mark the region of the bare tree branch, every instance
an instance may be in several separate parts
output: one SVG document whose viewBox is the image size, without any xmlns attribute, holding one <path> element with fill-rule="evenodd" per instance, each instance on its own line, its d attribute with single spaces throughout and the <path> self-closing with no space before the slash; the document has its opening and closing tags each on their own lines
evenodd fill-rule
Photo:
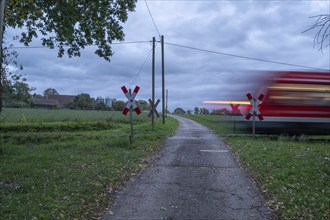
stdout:
<svg viewBox="0 0 330 220">
<path fill-rule="evenodd" d="M 323 52 L 323 49 L 329 47 L 330 43 L 330 14 L 321 14 L 323 15 L 319 15 L 310 17 L 311 18 L 317 18 L 314 24 L 304 31 L 302 33 L 316 29 L 317 31 L 314 37 L 314 43 L 313 47 L 314 49 L 316 45 L 320 45 L 319 49 L 317 50 Z"/>
</svg>

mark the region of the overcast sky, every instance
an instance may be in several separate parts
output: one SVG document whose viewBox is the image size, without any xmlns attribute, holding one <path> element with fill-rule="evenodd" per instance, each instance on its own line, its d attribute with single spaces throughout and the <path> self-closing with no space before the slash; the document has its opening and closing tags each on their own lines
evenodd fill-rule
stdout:
<svg viewBox="0 0 330 220">
<path fill-rule="evenodd" d="M 165 41 L 165 61 L 166 87 L 169 91 L 169 110 L 173 111 L 176 107 L 181 107 L 186 110 L 193 110 L 194 106 L 203 107 L 203 100 L 245 100 L 245 94 L 249 92 L 253 93 L 258 90 L 253 83 L 260 73 L 251 70 L 295 70 L 314 71 L 306 68 L 274 64 L 211 53 L 174 46 L 169 43 L 229 54 L 326 69 L 330 69 L 329 46 L 322 53 L 312 47 L 315 31 L 301 33 L 316 21 L 308 17 L 316 15 L 330 13 L 330 1 L 326 0 L 290 1 L 241 1 L 147 1 L 148 5 L 160 34 L 164 35 Z M 20 73 L 25 74 L 30 86 L 36 87 L 35 93 L 42 94 L 44 90 L 50 87 L 55 89 L 62 95 L 76 95 L 82 93 L 89 93 L 92 97 L 107 96 L 121 100 L 126 99 L 120 88 L 124 85 L 134 88 L 138 84 L 141 88 L 136 99 L 151 99 L 151 43 L 143 43 L 139 44 L 113 45 L 114 55 L 110 63 L 94 54 L 95 47 L 91 47 L 84 50 L 80 58 L 57 58 L 57 51 L 43 48 L 17 49 L 20 55 L 18 61 L 25 69 Z M 125 41 L 151 41 L 154 36 L 159 40 L 159 36 L 150 16 L 144 1 L 138 1 L 135 12 L 129 13 L 128 21 L 124 25 Z M 156 99 L 161 97 L 161 48 L 158 42 L 156 49 Z M 18 33 L 18 30 L 9 30 L 6 36 L 8 38 Z M 29 46 L 40 46 L 39 41 L 35 41 Z M 16 42 L 15 46 L 23 46 Z"/>
</svg>

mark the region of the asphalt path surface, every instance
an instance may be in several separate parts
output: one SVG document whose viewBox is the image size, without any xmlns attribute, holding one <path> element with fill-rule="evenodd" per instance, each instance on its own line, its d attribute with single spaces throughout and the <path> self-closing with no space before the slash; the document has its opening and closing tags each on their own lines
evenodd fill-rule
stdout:
<svg viewBox="0 0 330 220">
<path fill-rule="evenodd" d="M 193 219 L 272 219 L 272 213 L 267 207 L 257 188 L 246 172 L 241 169 L 230 152 L 229 148 L 222 139 L 218 137 L 209 129 L 191 120 L 180 117 L 174 116 L 179 122 L 180 126 L 175 135 L 166 139 L 158 159 L 148 168 L 127 183 L 127 187 L 121 191 L 117 193 L 117 197 L 107 213 L 100 219 L 123 219 L 127 220 L 132 219 L 150 220 L 159 219 L 176 219 L 180 220 Z"/>
</svg>

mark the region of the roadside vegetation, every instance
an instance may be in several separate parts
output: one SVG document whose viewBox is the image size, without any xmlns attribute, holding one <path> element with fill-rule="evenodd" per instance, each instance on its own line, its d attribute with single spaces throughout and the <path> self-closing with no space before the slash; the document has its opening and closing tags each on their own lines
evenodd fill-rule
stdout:
<svg viewBox="0 0 330 220">
<path fill-rule="evenodd" d="M 277 219 L 330 219 L 330 151 L 328 142 L 307 141 L 308 139 L 293 140 L 292 138 L 280 136 L 278 138 L 262 136 L 258 136 L 254 138 L 246 136 L 228 135 L 233 133 L 231 129 L 230 123 L 221 120 L 221 116 L 199 115 L 190 115 L 188 117 L 199 122 L 215 131 L 218 135 L 225 135 L 225 139 L 229 144 L 241 165 L 250 171 L 252 177 L 256 182 L 260 190 L 266 197 L 269 205 L 274 211 Z"/>
<path fill-rule="evenodd" d="M 133 145 L 129 144 L 130 129 L 129 124 L 129 117 L 122 116 L 120 112 L 100 111 L 53 110 L 23 109 L 4 109 L 0 119 L 0 219 L 90 219 L 98 218 L 106 209 L 111 201 L 114 190 L 122 187 L 125 181 L 148 165 L 148 160 L 157 149 L 166 136 L 173 134 L 177 126 L 177 122 L 173 119 L 168 117 L 164 127 L 159 121 L 152 132 L 150 121 L 143 112 L 141 116 L 134 116 L 134 127 L 135 135 Z"/>
<path fill-rule="evenodd" d="M 185 115 L 181 115 L 183 116 L 194 120 L 210 128 L 219 134 L 224 135 L 245 134 L 245 131 L 246 132 L 238 122 L 234 122 L 230 117 L 230 120 L 227 118 L 231 116 L 218 115 L 200 114 L 197 115 L 193 114 L 187 114 Z"/>
</svg>

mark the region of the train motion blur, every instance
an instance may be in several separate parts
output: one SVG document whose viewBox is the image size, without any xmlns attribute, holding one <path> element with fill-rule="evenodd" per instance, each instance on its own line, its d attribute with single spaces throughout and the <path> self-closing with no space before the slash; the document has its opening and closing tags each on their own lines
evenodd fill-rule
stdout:
<svg viewBox="0 0 330 220">
<path fill-rule="evenodd" d="M 264 98 L 258 107 L 264 119 L 261 123 L 257 118 L 256 125 L 256 133 L 265 134 L 325 134 L 330 135 L 330 72 L 315 72 L 293 71 L 273 71 L 261 72 L 259 71 L 255 74 L 259 74 L 258 80 L 254 80 L 252 91 L 241 91 L 243 100 L 237 101 L 204 101 L 205 104 L 217 105 L 222 107 L 230 105 L 233 109 L 228 115 L 227 120 L 234 120 L 241 127 L 246 129 L 246 132 L 252 128 L 252 123 L 245 119 L 252 107 L 250 103 L 244 95 L 251 92 L 253 97 L 257 98 L 260 94 L 264 94 Z"/>
<path fill-rule="evenodd" d="M 261 82 L 259 91 L 262 91 L 265 96 L 260 107 L 264 120 L 258 124 L 257 133 L 276 133 L 299 134 L 330 134 L 330 72 L 307 72 L 289 71 L 287 72 L 271 72 L 266 79 Z M 243 108 L 242 113 L 247 115 L 247 111 L 252 107 L 246 107 L 248 108 Z"/>
</svg>

